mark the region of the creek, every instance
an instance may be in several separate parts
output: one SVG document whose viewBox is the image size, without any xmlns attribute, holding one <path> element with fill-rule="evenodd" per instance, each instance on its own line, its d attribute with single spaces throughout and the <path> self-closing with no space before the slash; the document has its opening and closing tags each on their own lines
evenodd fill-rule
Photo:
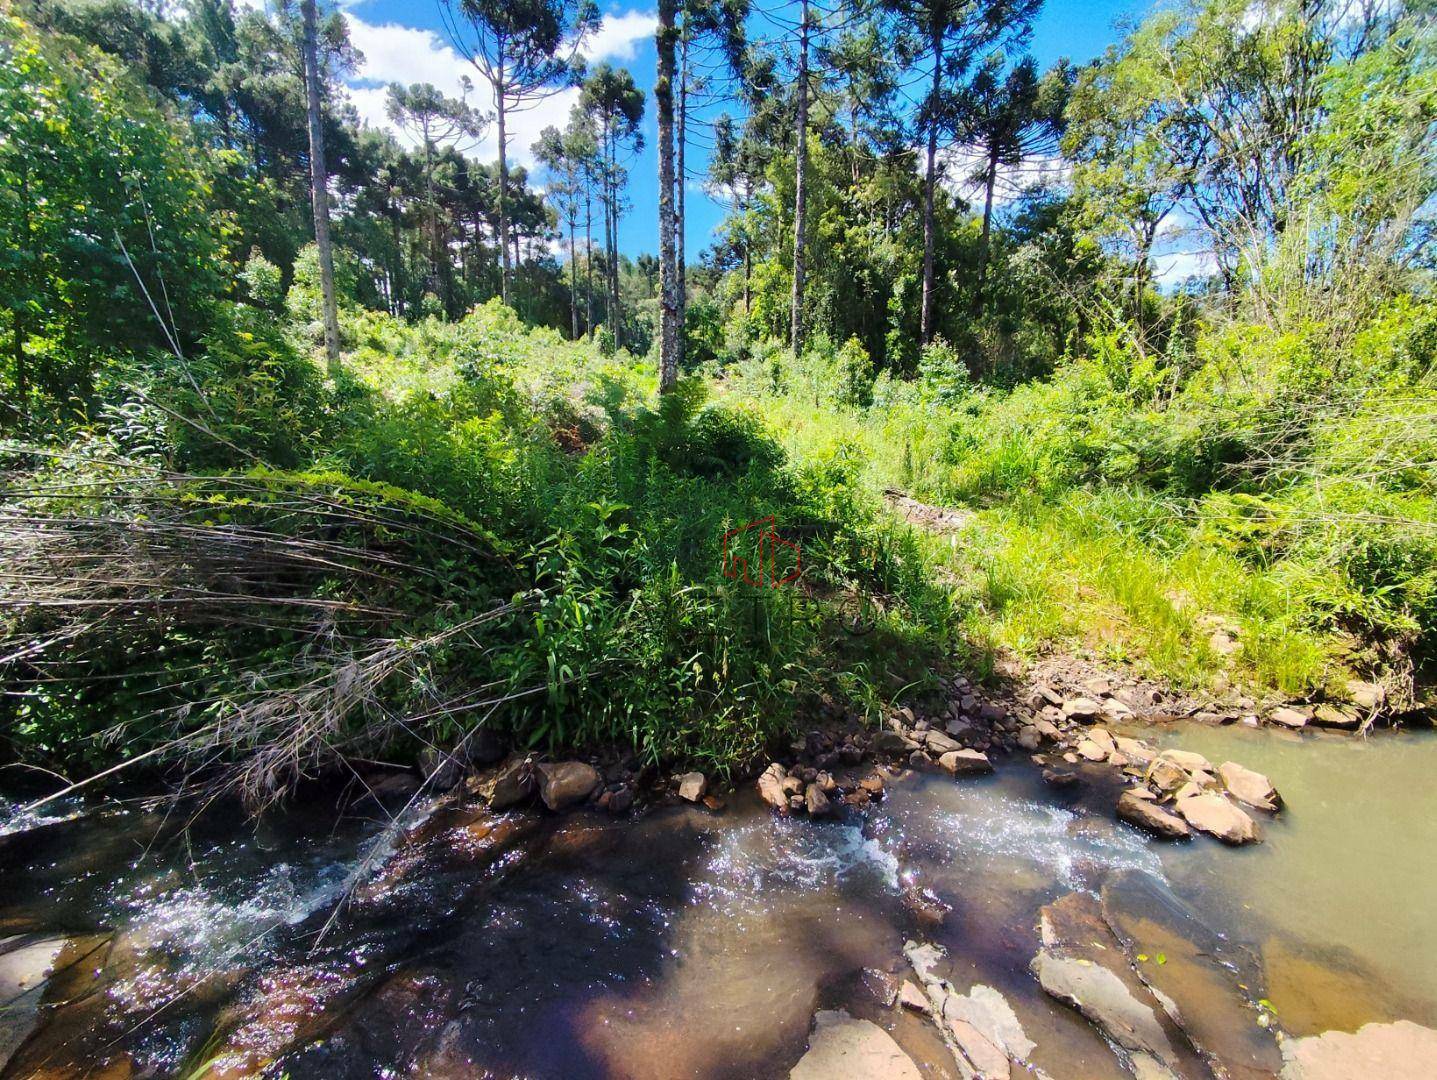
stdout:
<svg viewBox="0 0 1437 1080">
<path fill-rule="evenodd" d="M 960 992 L 979 982 L 1003 993 L 1033 1043 L 1032 1065 L 1063 1080 L 1128 1076 L 1119 1055 L 1078 1013 L 1045 995 L 1030 972 L 1041 907 L 1071 892 L 1097 892 L 1112 874 L 1144 875 L 1219 934 L 1225 964 L 1253 979 L 1283 1031 L 1296 1036 L 1402 1018 L 1437 1027 L 1437 935 L 1429 927 L 1437 896 L 1437 820 L 1425 795 L 1437 761 L 1437 737 L 1386 733 L 1367 740 L 1185 725 L 1141 730 L 1146 737 L 1266 772 L 1288 807 L 1262 823 L 1265 842 L 1234 851 L 1206 838 L 1165 846 L 1113 818 L 1112 791 L 1095 782 L 1055 791 L 1020 757 L 983 779 L 912 773 L 890 781 L 884 801 L 838 820 L 777 819 L 745 789 L 721 812 L 669 805 L 620 822 L 586 811 L 563 816 L 414 806 L 400 831 L 372 801 L 344 811 L 307 802 L 242 824 L 233 812 L 54 807 L 49 818 L 0 823 L 0 937 L 67 939 L 3 1076 L 566 1077 L 784 1077 L 804 1053 L 816 1011 L 836 1008 L 884 1027 L 927 1076 L 957 1076 L 953 1059 L 931 1020 L 888 1004 L 896 980 L 912 976 L 902 948 L 911 939 L 943 948 L 944 975 Z"/>
</svg>

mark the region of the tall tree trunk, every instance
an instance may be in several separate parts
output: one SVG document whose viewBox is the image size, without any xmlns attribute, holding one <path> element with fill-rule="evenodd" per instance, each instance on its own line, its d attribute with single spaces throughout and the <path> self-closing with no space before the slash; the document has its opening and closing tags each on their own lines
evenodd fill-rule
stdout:
<svg viewBox="0 0 1437 1080">
<path fill-rule="evenodd" d="M 402 317 L 404 313 L 404 296 L 405 284 L 403 243 L 397 207 L 391 219 L 391 233 L 394 255 L 394 265 L 391 274 L 391 313 L 398 317 Z"/>
<path fill-rule="evenodd" d="M 933 334 L 935 269 L 934 265 L 935 229 L 936 154 L 938 134 L 938 110 L 941 87 L 943 55 L 943 41 L 940 33 L 934 33 L 932 40 L 934 62 L 927 120 L 926 164 L 923 223 L 923 267 L 920 324 L 920 342 L 925 345 L 931 342 Z"/>
<path fill-rule="evenodd" d="M 593 301 L 593 276 L 592 207 L 592 200 L 590 192 L 586 191 L 585 200 L 585 228 L 586 246 L 585 327 L 588 338 L 592 342 L 594 334 Z"/>
<path fill-rule="evenodd" d="M 745 240 L 744 247 L 744 267 L 743 288 L 744 310 L 745 316 L 751 312 L 751 270 L 752 258 L 751 243 Z"/>
<path fill-rule="evenodd" d="M 687 296 L 685 238 L 686 228 L 686 140 L 689 82 L 689 14 L 685 9 L 680 49 L 679 100 L 677 116 L 676 153 L 676 253 L 675 257 L 677 278 L 679 342 L 679 362 L 682 363 L 685 345 L 684 330 L 686 323 Z"/>
<path fill-rule="evenodd" d="M 579 336 L 578 291 L 578 271 L 576 259 L 575 237 L 576 225 L 576 212 L 571 201 L 568 222 L 568 239 L 570 266 L 571 340 L 577 340 Z"/>
<path fill-rule="evenodd" d="M 616 172 L 617 152 L 612 131 L 606 135 L 607 147 L 608 218 L 606 243 L 608 249 L 609 321 L 615 347 L 621 347 L 623 343 L 622 312 L 619 288 L 619 270 L 617 246 L 618 240 L 619 194 Z"/>
<path fill-rule="evenodd" d="M 303 56 L 307 94 L 308 129 L 310 156 L 311 191 L 316 243 L 319 257 L 326 355 L 329 376 L 334 377 L 340 372 L 339 336 L 334 288 L 333 259 L 321 113 L 320 78 L 318 59 L 316 0 L 302 0 L 303 34 Z"/>
<path fill-rule="evenodd" d="M 678 365 L 680 301 L 676 276 L 675 132 L 674 128 L 675 22 L 676 0 L 659 0 L 658 8 L 656 101 L 659 148 L 660 330 L 659 391 L 664 394 L 677 384 Z"/>
<path fill-rule="evenodd" d="M 13 339 L 12 343 L 17 419 L 24 420 L 28 393 L 27 359 L 25 350 L 26 332 L 22 316 L 18 310 L 12 312 L 12 327 Z"/>
<path fill-rule="evenodd" d="M 801 354 L 804 342 L 804 315 L 803 311 L 806 269 L 805 260 L 808 98 L 809 10 L 808 0 L 803 0 L 800 29 L 800 46 L 797 83 L 796 165 L 794 218 L 793 282 L 791 308 L 791 346 L 795 355 Z"/>
<path fill-rule="evenodd" d="M 991 226 L 997 167 L 997 147 L 990 148 L 984 176 L 985 190 L 985 198 L 980 241 L 979 262 L 972 306 L 972 310 L 975 317 L 981 313 L 986 296 L 987 271 L 990 255 Z"/>
<path fill-rule="evenodd" d="M 509 228 L 507 198 L 508 181 L 506 111 L 503 77 L 503 69 L 501 64 L 495 90 L 498 148 L 498 164 L 499 174 L 497 192 L 497 203 L 499 230 L 499 246 L 501 254 L 500 293 L 502 302 L 508 304 L 510 300 L 510 259 L 508 245 Z"/>
</svg>

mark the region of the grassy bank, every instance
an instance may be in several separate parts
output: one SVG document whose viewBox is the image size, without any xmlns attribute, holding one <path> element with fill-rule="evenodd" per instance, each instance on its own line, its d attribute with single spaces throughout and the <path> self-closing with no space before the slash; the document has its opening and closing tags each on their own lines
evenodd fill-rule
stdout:
<svg viewBox="0 0 1437 1080">
<path fill-rule="evenodd" d="M 345 315 L 346 374 L 331 385 L 303 349 L 309 324 L 298 317 L 288 332 L 239 307 L 195 358 L 120 370 L 102 421 L 47 445 L 12 444 L 5 522 L 7 679 L 18 691 L 5 698 L 12 753 L 78 770 L 151 753 L 199 770 L 239 762 L 245 789 L 259 799 L 344 758 L 404 760 L 430 744 L 448 748 L 481 725 L 520 745 L 554 750 L 617 742 L 652 760 L 688 758 L 722 769 L 754 757 L 823 691 L 869 706 L 922 672 L 952 639 L 952 596 L 933 586 L 918 544 L 883 516 L 852 454 L 787 454 L 749 409 L 705 404 L 707 384 L 694 379 L 657 405 L 648 365 L 525 327 L 496 303 L 456 323 L 405 323 L 366 311 Z M 770 514 L 802 547 L 802 585 L 760 588 L 723 576 L 724 532 Z M 842 630 L 842 597 L 888 596 L 874 634 L 856 638 Z"/>
<path fill-rule="evenodd" d="M 1248 326 L 1203 329 L 1191 349 L 1154 357 L 1119 335 L 1092 339 L 1051 378 L 1009 390 L 972 384 L 949 349 L 934 345 L 911 383 L 865 374 L 861 356 L 821 344 L 801 359 L 758 348 L 725 372 L 724 390 L 762 413 L 792 454 L 852 453 L 870 489 L 893 487 L 938 504 L 971 509 L 972 525 L 933 548 L 948 580 L 956 581 L 964 636 L 975 647 L 1030 656 L 1051 647 L 1083 647 L 1187 686 L 1220 688 L 1231 683 L 1297 697 L 1341 688 L 1352 673 L 1377 674 L 1400 696 L 1411 693 L 1413 668 L 1431 657 L 1437 623 L 1437 454 L 1432 433 L 1437 391 L 1432 361 L 1437 308 L 1405 298 L 1390 306 L 1352 341 L 1334 346 L 1320 325 L 1287 335 Z"/>
</svg>

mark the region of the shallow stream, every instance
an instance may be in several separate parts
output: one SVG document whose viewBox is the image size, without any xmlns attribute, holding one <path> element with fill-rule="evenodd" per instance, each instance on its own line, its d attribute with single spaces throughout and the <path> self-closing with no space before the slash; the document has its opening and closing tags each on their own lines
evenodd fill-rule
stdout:
<svg viewBox="0 0 1437 1080">
<path fill-rule="evenodd" d="M 416 807 L 402 840 L 373 803 L 340 816 L 308 806 L 237 827 L 233 812 L 211 812 L 187 822 L 162 813 L 88 813 L 75 820 L 17 823 L 0 841 L 0 935 L 68 935 L 67 969 L 47 987 L 39 1025 L 2 1075 L 389 1077 L 784 1077 L 804 1052 L 815 1010 L 839 1008 L 886 1028 L 927 1076 L 955 1076 L 954 1061 L 930 1021 L 886 1005 L 910 938 L 946 949 L 945 973 L 960 992 L 979 982 L 1003 992 L 1034 1043 L 1033 1065 L 1062 1080 L 1128 1075 L 1110 1046 L 1076 1013 L 1044 996 L 1030 972 L 1039 908 L 1070 891 L 1096 891 L 1115 870 L 1151 876 L 1223 936 L 1235 970 L 1252 972 L 1284 1031 L 1296 1035 L 1402 1017 L 1437 1026 L 1437 936 L 1429 927 L 1437 896 L 1437 822 L 1428 792 L 1437 767 L 1437 738 L 1386 734 L 1367 741 L 1185 726 L 1146 732 L 1157 740 L 1266 772 L 1289 804 L 1255 847 L 1232 851 L 1206 839 L 1165 847 L 1115 820 L 1102 782 L 1064 793 L 1045 786 L 1026 759 L 979 780 L 917 775 L 890 782 L 885 801 L 842 821 L 777 820 L 745 793 L 722 812 L 675 806 L 617 823 L 587 811 L 562 818 Z"/>
</svg>

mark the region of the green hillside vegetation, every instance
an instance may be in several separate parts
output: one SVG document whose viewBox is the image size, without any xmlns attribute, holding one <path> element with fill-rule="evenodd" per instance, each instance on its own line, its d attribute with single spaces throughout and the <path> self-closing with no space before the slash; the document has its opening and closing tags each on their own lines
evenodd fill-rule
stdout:
<svg viewBox="0 0 1437 1080">
<path fill-rule="evenodd" d="M 1383 5 L 1359 25 L 1328 5 L 1269 4 L 1255 25 L 1234 0 L 1191 2 L 1156 13 L 1098 63 L 1040 73 L 1018 61 L 1020 37 L 974 51 L 943 141 L 992 149 L 975 191 L 925 184 L 924 161 L 859 33 L 907 18 L 898 5 L 868 10 L 809 104 L 801 335 L 794 332 L 794 100 L 770 65 L 746 73 L 743 117 L 716 122 L 712 183 L 735 196 L 722 236 L 685 274 L 681 379 L 663 385 L 660 267 L 574 241 L 584 198 L 618 217 L 622 175 L 576 180 L 606 117 L 620 142 L 637 93 L 610 70 L 551 143 L 543 196 L 519 170 L 497 204 L 495 171 L 444 145 L 425 156 L 358 124 L 340 89 L 350 47 L 337 15 L 321 25 L 335 222 L 339 358 L 326 362 L 322 259 L 312 240 L 295 12 L 239 12 L 226 0 L 197 1 L 169 20 L 125 0 L 17 4 L 0 14 L 0 461 L 0 733 L 7 755 L 80 774 L 125 762 L 170 763 L 198 784 L 222 768 L 257 803 L 346 761 L 403 760 L 485 729 L 542 750 L 620 744 L 652 762 L 700 761 L 719 772 L 752 762 L 827 700 L 869 715 L 956 667 L 988 678 L 997 659 L 1079 648 L 1184 687 L 1316 700 L 1355 676 L 1380 680 L 1399 707 L 1421 698 L 1437 645 L 1437 316 L 1431 248 L 1437 77 L 1426 5 Z M 766 516 L 803 551 L 800 582 L 763 589 L 724 576 L 723 535 Z M 995 201 L 996 170 L 1044 154 L 1064 164 L 1064 182 Z M 915 528 L 887 507 L 887 489 L 970 515 L 956 530 Z M 1207 272 L 1177 285 L 1154 274 L 1168 237 L 1198 236 Z M 516 262 L 506 277 L 493 238 L 513 227 Z M 1191 100 L 1222 102 L 1223 126 Z"/>
</svg>

